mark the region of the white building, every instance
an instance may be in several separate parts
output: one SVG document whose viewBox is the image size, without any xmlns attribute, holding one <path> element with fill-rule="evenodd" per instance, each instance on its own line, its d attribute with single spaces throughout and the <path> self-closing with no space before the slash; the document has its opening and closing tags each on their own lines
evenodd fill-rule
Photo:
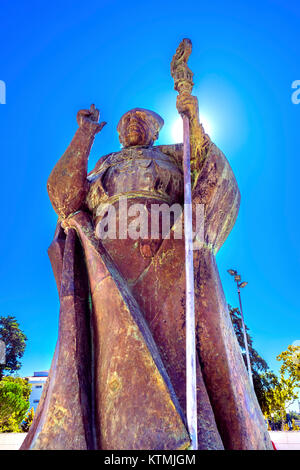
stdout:
<svg viewBox="0 0 300 470">
<path fill-rule="evenodd" d="M 29 380 L 28 381 L 30 385 L 31 383 L 32 389 L 30 397 L 30 405 L 29 409 L 34 408 L 34 412 L 35 412 L 41 397 L 42 391 L 48 376 L 48 371 L 40 371 L 38 372 L 34 372 L 34 376 L 25 377 Z"/>
</svg>

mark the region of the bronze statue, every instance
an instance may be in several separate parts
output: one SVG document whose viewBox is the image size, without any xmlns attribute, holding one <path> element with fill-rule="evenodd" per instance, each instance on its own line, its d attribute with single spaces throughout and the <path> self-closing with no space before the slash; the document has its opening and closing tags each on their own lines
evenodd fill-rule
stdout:
<svg viewBox="0 0 300 470">
<path fill-rule="evenodd" d="M 97 238 L 97 227 L 105 216 L 107 207 L 114 207 L 118 228 L 124 216 L 119 199 L 125 198 L 130 216 L 130 208 L 139 203 L 148 216 L 153 204 L 183 204 L 182 144 L 154 146 L 164 120 L 154 112 L 140 108 L 133 109 L 122 116 L 117 128 L 123 149 L 100 158 L 93 171 L 87 175 L 87 162 L 94 138 L 106 123 L 98 123 L 100 113 L 93 104 L 89 110 L 79 111 L 77 117 L 79 127 L 69 147 L 55 166 L 48 180 L 48 193 L 53 206 L 59 217 L 56 231 L 49 252 L 60 298 L 59 336 L 49 378 L 31 428 L 23 444 L 22 449 L 186 449 L 190 446 L 185 414 L 185 299 L 184 240 L 171 237 L 144 237 L 137 239 L 122 236 Z M 199 449 L 272 449 L 265 423 L 245 368 L 228 312 L 215 261 L 215 255 L 230 233 L 238 213 L 240 195 L 236 181 L 226 158 L 205 133 L 200 123 L 197 98 L 184 92 L 177 97 L 177 110 L 189 118 L 193 205 L 203 204 L 205 209 L 204 240 L 200 248 L 194 252 L 195 300 L 196 311 L 198 430 Z M 179 219 L 170 221 L 170 235 Z"/>
</svg>

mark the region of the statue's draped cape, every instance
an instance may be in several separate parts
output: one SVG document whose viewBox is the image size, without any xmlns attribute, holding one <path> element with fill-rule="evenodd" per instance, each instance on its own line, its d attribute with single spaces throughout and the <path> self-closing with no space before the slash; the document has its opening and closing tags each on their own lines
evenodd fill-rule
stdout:
<svg viewBox="0 0 300 470">
<path fill-rule="evenodd" d="M 184 240 L 165 239 L 133 279 L 129 258 L 120 245 L 103 243 L 95 237 L 95 229 L 89 213 L 80 211 L 68 219 L 67 228 L 63 229 L 59 221 L 49 252 L 60 298 L 59 335 L 50 373 L 32 426 L 23 444 L 22 449 L 186 449 L 190 443 L 186 426 L 185 409 L 185 265 Z M 261 411 L 247 374 L 240 349 L 232 326 L 215 261 L 215 254 L 224 242 L 234 224 L 239 207 L 240 197 L 236 182 L 227 160 L 215 145 L 211 144 L 193 189 L 193 204 L 205 204 L 204 241 L 194 255 L 195 296 L 197 351 L 198 439 L 200 449 L 272 449 L 271 444 Z M 182 145 L 172 146 L 159 146 L 161 150 L 179 161 L 182 156 Z M 132 264 L 138 259 L 133 252 Z"/>
</svg>

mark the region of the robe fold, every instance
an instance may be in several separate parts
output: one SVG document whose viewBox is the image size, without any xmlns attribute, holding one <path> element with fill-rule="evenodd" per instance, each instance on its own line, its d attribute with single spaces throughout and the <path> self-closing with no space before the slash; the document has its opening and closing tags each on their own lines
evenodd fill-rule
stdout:
<svg viewBox="0 0 300 470">
<path fill-rule="evenodd" d="M 59 336 L 49 376 L 32 426 L 22 446 L 23 449 L 149 449 L 185 449 L 190 445 L 185 416 L 185 266 L 184 240 L 166 239 L 159 243 L 150 257 L 139 261 L 142 252 L 140 244 L 126 240 L 98 241 L 95 236 L 95 229 L 90 214 L 80 210 L 67 220 L 66 236 L 59 223 L 49 253 L 60 298 Z M 193 189 L 193 204 L 203 204 L 205 208 L 204 239 L 199 249 L 194 251 L 195 309 L 196 314 L 198 427 L 199 449 L 207 450 L 234 449 L 272 449 L 271 442 L 253 389 L 251 385 L 229 315 L 215 260 L 215 254 L 228 236 L 237 216 L 240 196 L 232 170 L 223 154 L 212 143 Z M 160 146 L 161 150 L 181 159 L 182 146 Z"/>
</svg>

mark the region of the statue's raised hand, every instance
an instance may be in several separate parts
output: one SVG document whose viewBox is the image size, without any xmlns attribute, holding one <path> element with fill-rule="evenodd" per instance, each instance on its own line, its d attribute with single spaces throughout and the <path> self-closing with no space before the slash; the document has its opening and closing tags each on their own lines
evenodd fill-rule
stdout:
<svg viewBox="0 0 300 470">
<path fill-rule="evenodd" d="M 78 111 L 77 116 L 77 120 L 79 127 L 90 134 L 94 135 L 101 131 L 104 126 L 105 126 L 106 122 L 102 122 L 100 123 L 98 122 L 100 113 L 98 109 L 96 109 L 94 104 L 92 104 L 89 110 L 82 110 Z"/>
<path fill-rule="evenodd" d="M 199 113 L 198 110 L 198 101 L 197 97 L 194 96 L 189 94 L 178 94 L 177 99 L 176 106 L 178 111 L 181 115 L 185 115 L 190 119 L 194 120 L 193 119 L 197 118 Z"/>
</svg>

